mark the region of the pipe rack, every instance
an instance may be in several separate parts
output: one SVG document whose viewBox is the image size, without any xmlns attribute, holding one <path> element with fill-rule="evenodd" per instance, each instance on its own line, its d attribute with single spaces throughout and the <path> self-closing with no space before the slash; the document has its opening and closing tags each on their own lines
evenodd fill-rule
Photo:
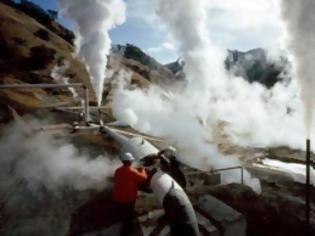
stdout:
<svg viewBox="0 0 315 236">
<path fill-rule="evenodd" d="M 241 166 L 236 166 L 232 167 L 228 167 L 226 168 L 216 169 L 212 170 L 211 173 L 215 173 L 219 172 L 232 170 L 236 169 L 240 169 L 241 173 L 241 184 L 244 184 L 244 168 Z"/>
<path fill-rule="evenodd" d="M 84 95 L 84 108 L 83 106 L 85 121 L 87 124 L 89 121 L 89 91 L 87 87 L 84 84 L 80 83 L 73 83 L 71 84 L 4 84 L 0 85 L 0 89 L 16 89 L 35 88 L 41 88 L 45 89 L 52 88 L 60 89 L 65 88 L 73 88 L 78 87 L 83 89 Z"/>
</svg>

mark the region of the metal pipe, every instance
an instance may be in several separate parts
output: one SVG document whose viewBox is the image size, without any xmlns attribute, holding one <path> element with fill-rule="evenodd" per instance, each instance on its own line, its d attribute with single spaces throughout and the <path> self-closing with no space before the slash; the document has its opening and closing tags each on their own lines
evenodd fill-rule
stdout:
<svg viewBox="0 0 315 236">
<path fill-rule="evenodd" d="M 89 91 L 87 87 L 85 86 L 83 86 L 84 92 L 84 113 L 85 123 L 88 124 L 89 122 L 90 117 L 89 108 Z"/>
<path fill-rule="evenodd" d="M 213 173 L 224 171 L 225 171 L 236 169 L 240 169 L 241 171 L 241 184 L 244 184 L 244 170 L 242 166 L 234 166 L 236 167 L 232 167 L 217 169 L 210 171 Z"/>
<path fill-rule="evenodd" d="M 98 110 L 111 109 L 110 107 L 106 106 L 100 106 L 102 107 L 94 106 L 89 106 L 89 111 L 92 112 L 90 111 L 94 112 L 98 112 Z M 68 110 L 82 110 L 82 106 L 63 106 L 58 108 L 61 108 L 59 109 Z"/>
<path fill-rule="evenodd" d="M 310 235 L 310 197 L 311 191 L 310 193 L 311 188 L 310 181 L 310 174 L 311 156 L 311 144 L 310 139 L 307 139 L 306 142 L 306 194 L 305 205 L 306 223 L 306 235 Z"/>
<path fill-rule="evenodd" d="M 85 86 L 81 83 L 73 83 L 71 84 L 4 84 L 0 85 L 0 89 L 16 89 L 33 88 L 62 88 L 77 87 L 81 87 Z"/>
<path fill-rule="evenodd" d="M 199 236 L 201 235 L 199 230 L 197 218 L 192 204 L 187 194 L 177 182 L 169 175 L 158 169 L 152 176 L 150 180 L 150 186 L 154 194 L 165 211 L 165 215 L 172 232 L 176 232 L 176 235 L 184 235 Z M 171 223 L 176 222 L 183 227 L 176 227 L 177 224 L 173 224 Z M 176 214 L 173 213 L 176 212 Z"/>
<path fill-rule="evenodd" d="M 69 84 L 4 84 L 0 85 L 0 89 L 16 89 L 35 88 L 41 88 L 45 89 L 50 88 L 55 88 L 59 89 L 61 88 L 65 88 L 82 87 L 84 91 L 84 111 L 85 123 L 88 124 L 90 118 L 89 115 L 89 91 L 87 87 L 84 84 L 80 83 L 73 83 Z"/>
</svg>

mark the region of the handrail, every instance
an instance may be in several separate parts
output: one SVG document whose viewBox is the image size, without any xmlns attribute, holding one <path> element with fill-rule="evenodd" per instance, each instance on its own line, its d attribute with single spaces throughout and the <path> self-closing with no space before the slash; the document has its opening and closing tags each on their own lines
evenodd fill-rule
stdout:
<svg viewBox="0 0 315 236">
<path fill-rule="evenodd" d="M 244 184 L 244 168 L 241 166 L 233 166 L 235 167 L 230 167 L 218 169 L 211 170 L 211 173 L 215 173 L 225 171 L 236 169 L 240 169 L 241 171 L 241 184 Z"/>
<path fill-rule="evenodd" d="M 0 89 L 15 89 L 32 88 L 60 88 L 77 87 L 81 87 L 85 86 L 81 83 L 73 83 L 71 84 L 2 84 L 0 85 Z"/>
<path fill-rule="evenodd" d="M 83 108 L 84 110 L 84 114 L 85 122 L 88 123 L 89 121 L 89 91 L 87 87 L 84 84 L 80 83 L 72 83 L 68 84 L 2 84 L 0 85 L 0 89 L 16 89 L 35 88 L 44 88 L 42 89 L 49 88 L 54 88 L 58 89 L 67 88 L 79 87 L 83 88 L 84 92 L 84 104 Z"/>
</svg>

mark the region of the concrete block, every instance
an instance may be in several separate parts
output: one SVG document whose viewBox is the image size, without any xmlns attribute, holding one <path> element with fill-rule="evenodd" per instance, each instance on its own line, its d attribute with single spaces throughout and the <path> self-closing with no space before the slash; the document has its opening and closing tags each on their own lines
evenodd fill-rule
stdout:
<svg viewBox="0 0 315 236">
<path fill-rule="evenodd" d="M 202 235 L 211 236 L 220 236 L 220 233 L 218 229 L 212 224 L 210 220 L 205 217 L 198 212 L 196 210 L 196 215 L 199 226 L 200 231 Z"/>
<path fill-rule="evenodd" d="M 232 208 L 221 201 L 210 195 L 205 195 L 198 199 L 197 203 L 195 206 L 196 210 L 202 215 L 212 221 L 212 222 L 220 231 L 221 235 L 226 236 L 246 236 L 246 220 L 244 216 L 240 213 Z"/>
</svg>

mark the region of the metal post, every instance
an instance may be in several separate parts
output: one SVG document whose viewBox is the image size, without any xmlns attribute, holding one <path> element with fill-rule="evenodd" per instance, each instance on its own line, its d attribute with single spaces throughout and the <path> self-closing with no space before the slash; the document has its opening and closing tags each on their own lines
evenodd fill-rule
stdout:
<svg viewBox="0 0 315 236">
<path fill-rule="evenodd" d="M 310 192 L 311 188 L 310 181 L 310 176 L 311 154 L 311 147 L 310 139 L 307 139 L 306 142 L 306 194 L 305 205 L 306 223 L 306 235 L 310 235 Z"/>
<path fill-rule="evenodd" d="M 241 183 L 243 186 L 244 182 L 244 170 L 242 166 L 241 168 Z"/>
<path fill-rule="evenodd" d="M 85 86 L 83 86 L 84 92 L 84 99 L 85 97 L 84 101 L 85 99 L 84 104 L 84 111 L 85 123 L 88 124 L 89 122 L 89 115 L 90 117 L 89 108 L 89 91 L 87 87 Z"/>
<path fill-rule="evenodd" d="M 103 126 L 104 125 L 103 118 L 103 114 L 100 107 L 99 107 L 98 111 L 99 125 Z"/>
</svg>

